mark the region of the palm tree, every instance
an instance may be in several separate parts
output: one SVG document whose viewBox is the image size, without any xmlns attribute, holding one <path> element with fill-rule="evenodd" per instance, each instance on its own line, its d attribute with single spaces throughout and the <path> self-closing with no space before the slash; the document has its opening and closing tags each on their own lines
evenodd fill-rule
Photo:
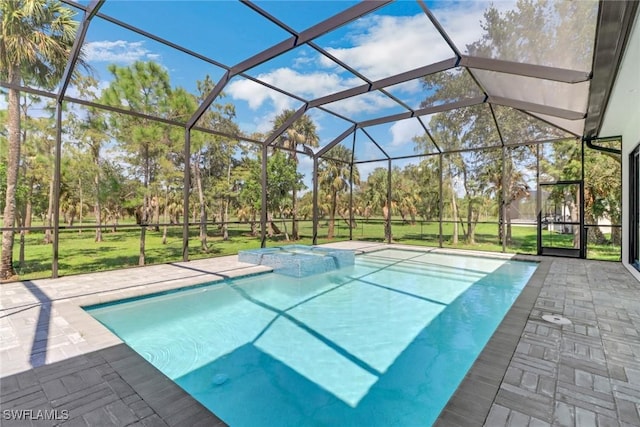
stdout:
<svg viewBox="0 0 640 427">
<path fill-rule="evenodd" d="M 311 147 L 317 147 L 319 143 L 319 138 L 315 124 L 308 116 L 304 115 L 293 123 L 278 139 L 281 146 L 290 150 L 289 159 L 293 162 L 297 170 L 297 154 L 296 150 L 299 144 Z M 291 236 L 294 241 L 299 238 L 298 234 L 297 215 L 297 189 L 295 185 L 292 190 L 292 229 Z M 291 115 L 296 112 L 292 109 L 287 109 L 274 118 L 274 130 L 280 127 Z"/>
<path fill-rule="evenodd" d="M 393 201 L 390 206 L 387 194 L 387 186 L 388 172 L 387 168 L 379 167 L 370 173 L 364 187 L 365 187 L 363 196 L 368 208 L 375 211 L 382 212 L 384 220 L 384 236 L 385 240 L 391 239 L 391 228 L 390 224 L 393 205 Z"/>
<path fill-rule="evenodd" d="M 0 78 L 9 82 L 13 86 L 9 89 L 8 104 L 8 146 L 6 202 L 2 226 L 9 229 L 3 232 L 0 265 L 0 280 L 6 280 L 15 275 L 12 258 L 14 233 L 13 228 L 16 217 L 16 193 L 20 156 L 20 92 L 14 87 L 24 82 L 42 87 L 52 88 L 57 84 L 64 70 L 75 36 L 78 24 L 73 18 L 74 12 L 55 0 L 0 0 Z"/>
<path fill-rule="evenodd" d="M 350 183 L 359 184 L 359 172 L 354 165 L 353 174 L 351 172 L 350 164 L 352 160 L 352 151 L 341 145 L 337 145 L 330 150 L 327 155 L 330 159 L 324 161 L 319 168 L 319 187 L 329 195 L 329 225 L 327 238 L 332 239 L 334 235 L 335 217 L 338 204 L 338 193 L 345 191 L 349 188 Z"/>
</svg>

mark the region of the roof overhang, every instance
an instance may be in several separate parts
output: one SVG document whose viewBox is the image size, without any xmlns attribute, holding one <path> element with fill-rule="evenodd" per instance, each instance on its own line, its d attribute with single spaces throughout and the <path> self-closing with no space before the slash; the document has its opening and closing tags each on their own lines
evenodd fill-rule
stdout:
<svg viewBox="0 0 640 427">
<path fill-rule="evenodd" d="M 632 27 L 638 11 L 638 1 L 601 1 L 600 5 L 594 50 L 593 73 L 589 94 L 587 115 L 583 134 L 585 138 L 595 138 L 600 132 L 613 87 L 617 77 Z M 637 69 L 635 75 L 637 79 Z"/>
</svg>

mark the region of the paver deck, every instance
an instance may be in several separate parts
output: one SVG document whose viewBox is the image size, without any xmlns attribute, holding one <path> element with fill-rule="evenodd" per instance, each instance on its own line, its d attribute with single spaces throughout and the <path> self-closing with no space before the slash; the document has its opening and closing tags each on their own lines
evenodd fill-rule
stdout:
<svg viewBox="0 0 640 427">
<path fill-rule="evenodd" d="M 640 285 L 621 264 L 558 258 L 535 258 L 542 263 L 437 421 L 437 426 L 640 426 Z M 82 310 L 80 306 L 110 301 L 270 270 L 266 267 L 237 262 L 236 256 L 203 260 L 0 285 L 0 416 L 2 425 L 126 426 L 131 425 L 208 426 L 225 425 L 221 421 Z M 366 251 L 379 249 L 387 245 L 364 242 L 339 242 L 330 246 Z M 572 320 L 572 325 L 559 326 L 541 320 L 544 314 L 560 315 Z"/>
</svg>

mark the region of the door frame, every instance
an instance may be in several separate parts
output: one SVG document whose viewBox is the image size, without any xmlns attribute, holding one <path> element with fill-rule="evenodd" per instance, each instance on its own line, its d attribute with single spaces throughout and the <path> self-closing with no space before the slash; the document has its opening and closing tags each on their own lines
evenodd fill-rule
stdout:
<svg viewBox="0 0 640 427">
<path fill-rule="evenodd" d="M 584 222 L 584 182 L 581 180 L 567 180 L 565 181 L 559 181 L 543 183 L 538 184 L 539 201 L 537 216 L 537 254 L 542 255 L 559 256 L 577 258 L 586 258 L 586 237 Z M 579 232 L 579 248 L 567 248 L 548 246 L 543 246 L 542 237 L 543 228 L 542 205 L 542 191 L 544 187 L 563 186 L 567 185 L 577 185 L 579 189 L 579 195 L 580 199 L 578 204 L 579 210 L 579 218 L 578 222 L 568 221 L 553 221 L 554 224 L 578 226 Z"/>
</svg>

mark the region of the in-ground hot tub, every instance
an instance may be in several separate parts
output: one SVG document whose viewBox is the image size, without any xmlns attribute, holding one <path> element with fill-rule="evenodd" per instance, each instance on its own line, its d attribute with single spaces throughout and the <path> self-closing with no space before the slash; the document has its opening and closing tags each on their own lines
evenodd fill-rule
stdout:
<svg viewBox="0 0 640 427">
<path fill-rule="evenodd" d="M 304 277 L 337 269 L 342 267 L 354 265 L 355 257 L 355 251 L 313 246 L 299 245 L 290 245 L 281 247 L 265 248 L 240 251 L 238 254 L 239 261 L 254 264 L 270 266 L 274 269 L 274 272 L 289 276 L 298 277 Z"/>
</svg>

